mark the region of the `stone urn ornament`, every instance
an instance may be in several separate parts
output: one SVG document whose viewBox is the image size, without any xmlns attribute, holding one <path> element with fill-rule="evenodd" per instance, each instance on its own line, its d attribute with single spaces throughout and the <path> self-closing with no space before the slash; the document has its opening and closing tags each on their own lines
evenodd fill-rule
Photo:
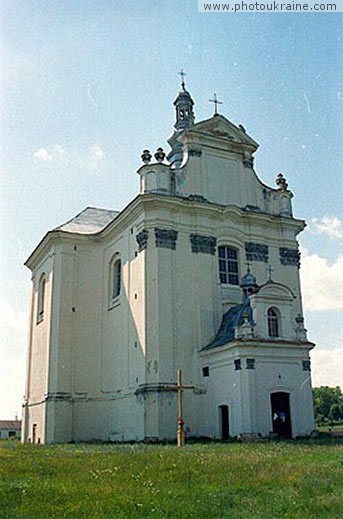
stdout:
<svg viewBox="0 0 343 519">
<path fill-rule="evenodd" d="M 157 162 L 162 163 L 164 160 L 166 156 L 166 155 L 162 148 L 160 146 L 158 149 L 157 147 L 156 154 L 155 152 L 154 156 Z"/>
<path fill-rule="evenodd" d="M 147 165 L 151 162 L 152 156 L 149 150 L 145 149 L 142 153 L 141 158 L 144 164 Z"/>
</svg>

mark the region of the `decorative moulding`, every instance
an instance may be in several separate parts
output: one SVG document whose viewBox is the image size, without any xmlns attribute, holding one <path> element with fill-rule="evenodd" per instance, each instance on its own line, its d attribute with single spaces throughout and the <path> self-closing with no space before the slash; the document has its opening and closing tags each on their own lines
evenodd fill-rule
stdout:
<svg viewBox="0 0 343 519">
<path fill-rule="evenodd" d="M 192 157 L 197 156 L 195 157 L 200 157 L 202 155 L 202 151 L 201 150 L 193 149 L 189 149 L 188 151 L 188 155 Z"/>
<path fill-rule="evenodd" d="M 204 236 L 195 234 L 190 234 L 191 249 L 192 253 L 207 253 L 215 256 L 216 248 L 216 243 L 217 241 L 215 237 L 211 236 Z"/>
<path fill-rule="evenodd" d="M 246 242 L 245 244 L 246 260 L 249 261 L 259 261 L 267 263 L 268 261 L 268 246 L 262 244 L 250 242 Z"/>
<path fill-rule="evenodd" d="M 156 247 L 166 248 L 174 250 L 176 249 L 176 243 L 178 232 L 174 230 L 167 229 L 163 229 L 155 228 L 155 243 Z"/>
<path fill-rule="evenodd" d="M 281 248 L 280 246 L 279 250 L 280 254 L 280 261 L 282 265 L 289 266 L 295 266 L 299 268 L 300 266 L 300 253 L 297 249 Z"/>
<path fill-rule="evenodd" d="M 249 158 L 243 159 L 243 166 L 246 168 L 250 168 L 252 169 L 254 165 L 254 158 L 253 157 Z"/>
<path fill-rule="evenodd" d="M 145 229 L 141 230 L 136 236 L 136 240 L 138 245 L 138 251 L 140 252 L 147 248 L 148 238 L 149 231 Z"/>
</svg>

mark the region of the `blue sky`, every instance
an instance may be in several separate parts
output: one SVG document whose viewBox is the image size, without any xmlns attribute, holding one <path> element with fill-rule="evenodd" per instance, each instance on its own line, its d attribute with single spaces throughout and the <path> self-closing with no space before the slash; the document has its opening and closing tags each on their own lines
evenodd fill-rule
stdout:
<svg viewBox="0 0 343 519">
<path fill-rule="evenodd" d="M 197 0 L 158 1 L 20 0 L 3 2 L 1 41 L 3 78 L 1 88 L 1 183 L 0 418 L 10 418 L 20 410 L 24 387 L 30 289 L 30 273 L 22 264 L 46 231 L 66 221 L 86 206 L 93 205 L 117 210 L 122 208 L 138 193 L 139 185 L 137 173 L 142 149 L 165 146 L 174 122 L 173 101 L 179 89 L 178 71 L 183 67 L 187 71 L 186 83 L 194 99 L 197 122 L 212 115 L 213 107 L 208 101 L 216 92 L 222 103 L 220 112 L 236 124 L 243 123 L 250 135 L 261 144 L 254 163 L 261 180 L 273 186 L 277 172 L 283 172 L 295 196 L 293 205 L 296 216 L 306 219 L 308 226 L 300 238 L 303 256 L 302 280 L 306 322 L 310 339 L 318 343 L 312 359 L 314 384 L 343 385 L 343 349 L 342 310 L 343 306 L 342 121 L 343 93 L 342 76 L 342 14 L 213 14 L 197 13 Z"/>
</svg>

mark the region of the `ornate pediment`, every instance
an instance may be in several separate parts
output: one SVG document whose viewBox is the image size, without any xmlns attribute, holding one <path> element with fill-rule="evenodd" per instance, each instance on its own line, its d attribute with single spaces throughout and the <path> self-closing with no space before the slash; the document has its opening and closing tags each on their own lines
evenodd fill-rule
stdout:
<svg viewBox="0 0 343 519">
<path fill-rule="evenodd" d="M 211 118 L 191 126 L 187 131 L 187 135 L 191 136 L 195 134 L 200 134 L 204 136 L 212 137 L 222 140 L 229 141 L 233 143 L 237 143 L 248 146 L 254 150 L 258 149 L 258 143 L 249 136 L 242 125 L 237 126 L 232 123 L 222 115 L 216 115 Z"/>
<path fill-rule="evenodd" d="M 277 299 L 287 301 L 291 301 L 295 299 L 295 295 L 291 289 L 287 286 L 281 283 L 276 282 L 272 281 L 269 281 L 262 285 L 261 285 L 257 294 L 258 298 Z"/>
</svg>

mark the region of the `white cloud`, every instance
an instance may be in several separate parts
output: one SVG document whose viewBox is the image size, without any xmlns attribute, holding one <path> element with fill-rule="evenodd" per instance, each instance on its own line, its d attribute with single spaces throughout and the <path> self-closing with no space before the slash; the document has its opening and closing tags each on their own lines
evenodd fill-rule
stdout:
<svg viewBox="0 0 343 519">
<path fill-rule="evenodd" d="M 343 388 L 343 347 L 336 350 L 325 350 L 315 349 L 311 352 L 312 370 L 312 386 L 317 387 L 323 385 L 331 386 L 332 387 L 339 386 Z"/>
<path fill-rule="evenodd" d="M 28 317 L 26 312 L 16 312 L 16 311 L 11 304 L 4 300 L 0 300 L 0 330 L 7 329 L 21 331 L 26 331 L 28 326 Z"/>
<path fill-rule="evenodd" d="M 38 160 L 45 161 L 50 161 L 52 160 L 52 156 L 48 151 L 46 148 L 41 148 L 33 154 L 33 157 Z"/>
<path fill-rule="evenodd" d="M 89 152 L 90 150 L 91 157 L 96 160 L 102 160 L 104 157 L 104 152 L 99 145 L 95 144 L 96 145 L 91 146 Z"/>
<path fill-rule="evenodd" d="M 309 230 L 316 234 L 326 234 L 329 238 L 334 239 L 338 239 L 343 238 L 343 221 L 337 217 L 333 216 L 325 216 L 320 219 L 316 218 L 312 218 Z"/>
<path fill-rule="evenodd" d="M 23 396 L 25 392 L 26 362 L 26 356 L 24 352 L 15 359 L 10 359 L 5 362 L 2 358 L 0 364 L 0 419 L 14 419 L 16 414 L 20 419 L 21 415 L 21 407 L 23 400 Z"/>
<path fill-rule="evenodd" d="M 24 391 L 27 339 L 29 325 L 27 312 L 17 311 L 14 306 L 4 300 L 0 300 L 0 419 L 13 419 L 15 413 L 20 414 L 20 410 Z"/>
<path fill-rule="evenodd" d="M 327 259 L 316 254 L 309 254 L 306 250 L 302 252 L 302 262 L 301 275 L 302 291 L 305 310 L 310 311 L 322 311 L 343 309 L 343 255 L 338 257 L 332 265 L 329 264 Z"/>
<path fill-rule="evenodd" d="M 66 153 L 65 149 L 60 145 L 56 144 L 51 147 L 51 148 L 53 152 L 54 152 L 61 157 L 63 157 Z"/>
<path fill-rule="evenodd" d="M 33 158 L 39 161 L 52 161 L 52 160 L 64 158 L 66 154 L 66 152 L 62 145 L 56 144 L 51 145 L 45 148 L 41 148 L 37 151 L 33 153 Z"/>
<path fill-rule="evenodd" d="M 88 151 L 76 149 L 70 149 L 67 151 L 61 144 L 53 144 L 39 149 L 33 153 L 33 157 L 36 162 L 49 162 L 68 163 L 94 168 L 94 166 L 100 163 L 105 157 L 105 153 L 99 144 L 94 144 L 88 148 Z"/>
</svg>

